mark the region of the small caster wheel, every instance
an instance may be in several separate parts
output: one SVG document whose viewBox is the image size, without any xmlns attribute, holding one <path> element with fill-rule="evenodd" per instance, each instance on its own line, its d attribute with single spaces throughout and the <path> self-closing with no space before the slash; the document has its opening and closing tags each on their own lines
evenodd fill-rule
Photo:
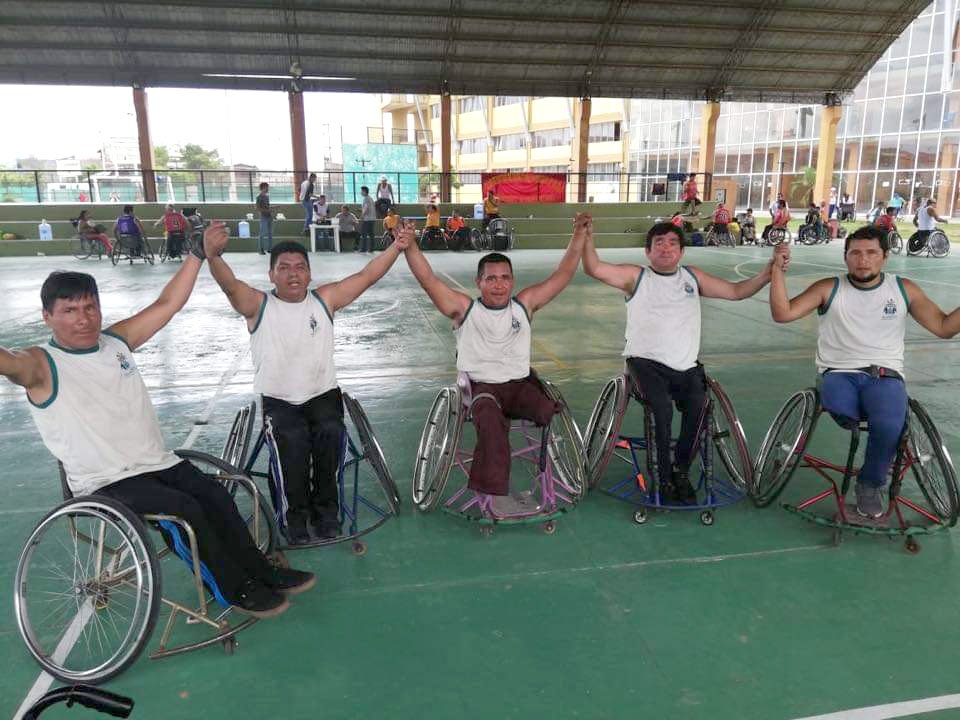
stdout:
<svg viewBox="0 0 960 720">
<path fill-rule="evenodd" d="M 289 562 L 284 552 L 278 550 L 272 555 L 271 560 L 272 564 L 276 567 L 286 569 L 290 567 Z"/>
<path fill-rule="evenodd" d="M 838 528 L 834 528 L 832 535 L 832 544 L 834 547 L 838 547 L 842 544 L 843 540 L 843 536 L 842 531 Z"/>
<path fill-rule="evenodd" d="M 237 646 L 237 642 L 235 636 L 231 636 L 222 640 L 222 645 L 224 652 L 228 655 L 233 655 L 235 652 Z"/>
<path fill-rule="evenodd" d="M 366 543 L 360 540 L 355 540 L 352 544 L 351 548 L 354 555 L 359 556 L 365 555 L 367 551 L 367 547 Z"/>
<path fill-rule="evenodd" d="M 548 535 L 553 535 L 556 531 L 556 525 L 554 521 L 551 520 L 544 523 L 543 528 L 543 532 Z"/>
<path fill-rule="evenodd" d="M 645 524 L 647 520 L 647 513 L 645 509 L 639 509 L 634 512 L 633 519 L 636 524 Z"/>
<path fill-rule="evenodd" d="M 490 525 L 484 525 L 479 528 L 482 538 L 488 538 L 492 535 L 493 531 L 493 527 Z"/>
<path fill-rule="evenodd" d="M 701 511 L 699 518 L 701 523 L 706 526 L 710 526 L 714 524 L 714 516 L 712 511 L 707 510 L 702 512 Z"/>
<path fill-rule="evenodd" d="M 912 554 L 916 554 L 920 552 L 920 546 L 917 542 L 912 536 L 908 536 L 908 537 L 905 543 L 905 548 L 908 553 Z"/>
</svg>

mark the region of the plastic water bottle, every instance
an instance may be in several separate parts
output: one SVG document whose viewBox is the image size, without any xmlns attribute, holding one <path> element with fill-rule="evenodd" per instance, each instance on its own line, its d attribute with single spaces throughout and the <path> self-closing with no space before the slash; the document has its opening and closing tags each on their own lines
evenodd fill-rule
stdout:
<svg viewBox="0 0 960 720">
<path fill-rule="evenodd" d="M 39 233 L 39 239 L 42 241 L 49 241 L 53 239 L 51 226 L 45 219 L 42 220 L 38 227 Z"/>
<path fill-rule="evenodd" d="M 484 215 L 484 206 L 482 202 L 474 204 L 474 219 L 483 219 Z"/>
<path fill-rule="evenodd" d="M 238 234 L 240 238 L 250 238 L 250 224 L 245 220 L 243 220 L 238 223 Z"/>
</svg>

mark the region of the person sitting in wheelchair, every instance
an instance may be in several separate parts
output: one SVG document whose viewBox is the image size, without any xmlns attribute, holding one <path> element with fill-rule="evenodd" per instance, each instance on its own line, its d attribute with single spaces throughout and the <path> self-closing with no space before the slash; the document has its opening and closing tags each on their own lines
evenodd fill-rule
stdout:
<svg viewBox="0 0 960 720">
<path fill-rule="evenodd" d="M 914 224 L 918 229 L 910 237 L 907 244 L 909 248 L 913 248 L 922 249 L 926 244 L 927 239 L 933 230 L 935 230 L 937 222 L 948 223 L 947 219 L 940 217 L 936 211 L 936 198 L 931 196 L 923 205 L 916 214 L 913 220 Z"/>
<path fill-rule="evenodd" d="M 527 419 L 541 426 L 547 425 L 560 408 L 545 392 L 530 364 L 532 315 L 544 307 L 566 287 L 576 272 L 591 219 L 588 214 L 578 214 L 575 219 L 573 236 L 558 267 L 549 277 L 514 294 L 515 282 L 511 260 L 501 253 L 490 253 L 479 259 L 476 282 L 481 295 L 475 299 L 448 286 L 435 275 L 426 258 L 415 243 L 410 243 L 405 252 L 407 262 L 412 272 L 438 310 L 453 321 L 457 345 L 457 370 L 469 376 L 473 400 L 472 413 L 477 439 L 469 474 L 468 487 L 477 493 L 499 496 L 509 495 L 511 458 L 509 419 Z"/>
<path fill-rule="evenodd" d="M 602 262 L 595 248 L 591 227 L 587 233 L 583 257 L 584 272 L 589 276 L 621 291 L 626 297 L 626 344 L 623 352 L 628 371 L 654 415 L 657 467 L 665 470 L 659 479 L 662 499 L 668 503 L 696 504 L 696 495 L 689 479 L 689 468 L 696 455 L 696 445 L 707 400 L 705 371 L 699 360 L 701 337 L 701 297 L 736 300 L 752 297 L 769 282 L 772 261 L 754 277 L 734 283 L 714 276 L 698 268 L 681 264 L 686 240 L 684 232 L 669 222 L 660 222 L 651 227 L 646 236 L 645 249 L 648 266 Z M 675 449 L 671 454 L 673 404 L 681 411 L 681 430 Z"/>
<path fill-rule="evenodd" d="M 469 230 L 464 219 L 454 210 L 448 220 L 446 226 L 446 230 L 448 246 L 454 250 L 460 250 L 467 246 L 469 239 Z"/>
<path fill-rule="evenodd" d="M 740 222 L 741 228 L 741 234 L 742 242 L 755 242 L 755 220 L 752 208 L 748 208 L 742 217 Z"/>
<path fill-rule="evenodd" d="M 221 254 L 228 243 L 225 234 L 210 241 L 210 271 L 233 308 L 246 319 L 254 368 L 254 391 L 261 395 L 263 423 L 271 426 L 279 454 L 283 486 L 273 488 L 286 505 L 285 513 L 277 508 L 281 528 L 291 546 L 339 536 L 341 524 L 337 487 L 344 409 L 334 361 L 333 317 L 384 276 L 414 236 L 412 227 L 403 229 L 392 244 L 358 272 L 343 279 L 310 289 L 311 271 L 307 251 L 300 243 L 289 241 L 276 244 L 270 252 L 269 278 L 275 289 L 268 293 L 256 289 L 236 278 Z"/>
<path fill-rule="evenodd" d="M 762 237 L 765 241 L 768 238 L 771 231 L 776 230 L 786 232 L 791 216 L 785 200 L 781 198 L 775 202 L 776 208 L 771 223 L 765 227 L 762 233 Z"/>
<path fill-rule="evenodd" d="M 161 218 L 156 221 L 154 225 L 163 225 L 166 236 L 167 257 L 172 258 L 181 258 L 182 252 L 187 239 L 187 233 L 190 226 L 186 218 L 182 212 L 176 210 L 172 203 L 168 203 Z"/>
<path fill-rule="evenodd" d="M 103 329 L 99 293 L 94 277 L 80 272 L 54 272 L 49 275 L 41 288 L 44 321 L 53 333 L 47 345 L 12 351 L 0 348 L 0 375 L 25 388 L 34 422 L 46 447 L 62 464 L 73 495 L 103 495 L 117 500 L 138 514 L 171 514 L 183 519 L 194 529 L 205 578 L 214 593 L 243 613 L 268 618 L 288 609 L 286 594 L 305 591 L 316 582 L 312 573 L 275 568 L 258 549 L 228 490 L 167 449 L 157 417 L 133 353 L 159 332 L 188 301 L 204 258 L 202 245 L 191 254 L 152 304 L 130 317 Z M 227 229 L 220 223 L 206 232 L 206 243 L 216 245 L 226 241 Z M 185 537 L 174 538 L 170 529 L 162 528 L 164 539 L 175 552 L 177 544 L 190 546 Z M 122 442 L 115 435 L 118 428 L 124 429 Z"/>
<path fill-rule="evenodd" d="M 89 211 L 84 209 L 80 211 L 75 225 L 79 235 L 84 238 L 102 243 L 108 253 L 112 253 L 113 246 L 109 238 L 104 232 L 105 228 L 101 225 L 93 223 L 89 215 Z"/>
<path fill-rule="evenodd" d="M 891 231 L 896 231 L 896 208 L 892 206 L 887 206 L 885 212 L 878 217 L 875 222 L 874 225 L 886 235 Z"/>
<path fill-rule="evenodd" d="M 844 254 L 847 273 L 819 280 L 798 295 L 789 299 L 785 281 L 785 265 L 790 256 L 788 246 L 776 248 L 770 291 L 770 306 L 773 319 L 780 323 L 793 322 L 817 310 L 819 323 L 816 358 L 822 405 L 842 427 L 866 420 L 869 433 L 865 456 L 855 487 L 857 514 L 875 519 L 883 514 L 882 492 L 905 424 L 908 400 L 904 380 L 904 338 L 908 314 L 937 337 L 950 338 L 960 332 L 960 307 L 947 316 L 916 284 L 906 278 L 882 272 L 890 250 L 886 234 L 875 225 L 866 225 L 845 239 Z"/>
<path fill-rule="evenodd" d="M 389 235 L 391 242 L 396 239 L 396 235 L 401 223 L 401 218 L 392 207 L 388 208 L 385 216 L 383 220 L 383 227 L 385 234 Z"/>
<path fill-rule="evenodd" d="M 114 226 L 114 236 L 118 243 L 122 243 L 121 237 L 132 243 L 127 250 L 131 256 L 139 256 L 143 254 L 146 232 L 140 219 L 135 216 L 133 205 L 124 205 L 122 214 L 117 219 Z"/>
<path fill-rule="evenodd" d="M 823 223 L 820 209 L 815 203 L 811 203 L 805 216 L 804 222 L 804 226 L 808 232 L 812 232 L 815 238 L 819 238 L 822 234 L 823 230 Z"/>
<path fill-rule="evenodd" d="M 723 202 L 718 202 L 713 217 L 713 233 L 718 237 L 725 234 L 729 234 L 728 224 L 730 223 L 731 219 L 730 211 L 725 206 Z"/>
</svg>

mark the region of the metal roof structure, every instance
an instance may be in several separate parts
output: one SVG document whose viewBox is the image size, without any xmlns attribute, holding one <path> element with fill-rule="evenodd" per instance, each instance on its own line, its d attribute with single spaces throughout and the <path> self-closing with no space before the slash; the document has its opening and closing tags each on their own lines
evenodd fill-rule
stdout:
<svg viewBox="0 0 960 720">
<path fill-rule="evenodd" d="M 796 102 L 819 102 L 851 91 L 876 60 L 931 0 L 511 0 L 126 0 L 114 3 L 77 0 L 0 0 L 0 83 L 38 83 L 173 87 L 484 95 L 634 97 Z"/>
</svg>

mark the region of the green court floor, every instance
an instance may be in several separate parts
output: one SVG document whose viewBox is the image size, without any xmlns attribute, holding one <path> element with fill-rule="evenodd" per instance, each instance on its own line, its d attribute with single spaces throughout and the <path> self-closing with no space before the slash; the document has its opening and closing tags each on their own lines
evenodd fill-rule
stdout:
<svg viewBox="0 0 960 720">
<path fill-rule="evenodd" d="M 449 322 L 435 311 L 401 260 L 383 281 L 336 318 L 338 372 L 342 387 L 364 404 L 405 499 L 402 513 L 369 536 L 369 552 L 357 558 L 345 546 L 297 552 L 293 563 L 319 573 L 318 588 L 297 598 L 289 612 L 242 633 L 235 656 L 214 648 L 156 662 L 143 658 L 108 686 L 137 700 L 136 718 L 433 718 L 778 718 L 784 720 L 958 693 L 958 532 L 921 538 L 922 552 L 914 557 L 886 538 L 852 537 L 834 549 L 827 531 L 776 508 L 757 510 L 745 503 L 720 511 L 712 528 L 701 526 L 695 514 L 657 514 L 644 526 L 634 525 L 629 505 L 593 494 L 548 536 L 536 526 L 503 527 L 484 540 L 475 526 L 443 513 L 417 515 L 408 499 L 415 449 L 427 411 L 438 388 L 455 380 L 454 343 Z M 137 355 L 171 447 L 190 439 L 195 448 L 218 453 L 235 410 L 253 397 L 247 333 L 204 268 L 193 297 L 182 313 Z M 702 360 L 733 400 L 754 452 L 774 414 L 789 393 L 814 382 L 815 316 L 786 326 L 771 322 L 765 291 L 742 303 L 704 301 Z M 0 625 L 0 717 L 12 717 L 40 673 L 15 630 L 12 579 L 22 542 L 42 514 L 61 499 L 53 460 L 39 441 L 21 390 L 0 383 Z M 534 318 L 534 365 L 560 386 L 582 427 L 605 380 L 622 371 L 623 296 L 579 273 L 567 291 Z M 149 303 L 177 266 L 120 266 L 62 258 L 20 258 L 0 260 L 0 346 L 20 346 L 45 341 L 38 289 L 47 272 L 59 268 L 89 270 L 99 280 L 106 324 Z M 960 344 L 934 338 L 912 323 L 907 339 L 908 388 L 937 421 L 949 448 L 960 455 Z M 949 310 L 959 303 L 960 256 L 943 259 L 892 257 L 887 268 L 913 279 Z M 760 271 L 769 249 L 697 249 L 688 250 L 687 261 L 731 280 Z M 842 268 L 840 246 L 796 247 L 789 280 L 792 291 Z M 560 251 L 516 251 L 513 256 L 519 287 L 542 279 L 560 258 Z M 451 282 L 471 287 L 477 255 L 430 255 L 430 261 Z M 363 255 L 312 255 L 315 280 L 335 279 L 362 267 Z M 260 255 L 228 255 L 238 275 L 266 288 L 266 263 Z M 642 261 L 640 250 L 607 250 L 601 255 L 615 261 Z M 833 423 L 820 423 L 822 447 L 839 447 Z M 856 717 L 920 717 L 912 704 L 900 712 Z M 799 476 L 788 492 L 815 487 L 809 476 Z M 922 717 L 960 717 L 959 709 Z M 44 717 L 83 716 L 64 709 Z"/>
</svg>

